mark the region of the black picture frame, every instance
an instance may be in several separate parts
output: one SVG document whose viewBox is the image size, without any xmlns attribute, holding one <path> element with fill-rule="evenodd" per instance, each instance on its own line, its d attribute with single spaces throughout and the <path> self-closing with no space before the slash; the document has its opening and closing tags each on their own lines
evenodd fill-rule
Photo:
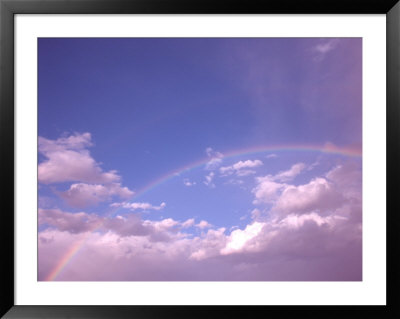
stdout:
<svg viewBox="0 0 400 319">
<path fill-rule="evenodd" d="M 245 318 L 251 315 L 269 316 L 270 318 L 295 317 L 353 318 L 364 315 L 368 315 L 374 318 L 400 318 L 398 289 L 399 285 L 399 263 L 396 258 L 399 240 L 397 228 L 399 219 L 396 203 L 398 173 L 397 166 L 400 161 L 398 142 L 400 135 L 400 99 L 399 63 L 400 33 L 400 3 L 396 0 L 299 0 L 235 1 L 134 0 L 0 0 L 1 37 L 0 116 L 0 179 L 3 185 L 1 195 L 1 244 L 0 314 L 6 318 L 154 318 L 177 317 L 185 318 L 226 317 L 233 315 Z M 176 306 L 29 306 L 15 305 L 14 298 L 14 139 L 14 14 L 45 14 L 116 14 L 125 13 L 146 14 L 272 14 L 385 14 L 387 23 L 387 70 L 387 103 L 386 108 L 387 138 L 386 142 L 387 150 L 387 195 L 386 199 L 387 217 L 387 306 Z"/>
</svg>

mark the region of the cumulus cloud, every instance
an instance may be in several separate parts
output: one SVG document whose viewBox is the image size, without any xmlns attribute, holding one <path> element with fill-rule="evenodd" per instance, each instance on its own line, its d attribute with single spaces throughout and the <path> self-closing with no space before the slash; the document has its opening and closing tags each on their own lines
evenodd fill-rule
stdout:
<svg viewBox="0 0 400 319">
<path fill-rule="evenodd" d="M 102 220 L 101 218 L 94 214 L 91 215 L 83 212 L 76 213 L 72 213 L 64 212 L 58 209 L 38 209 L 38 219 L 39 225 L 46 224 L 50 226 L 54 227 L 61 231 L 67 231 L 71 233 L 78 233 L 90 231 L 101 224 Z"/>
<path fill-rule="evenodd" d="M 322 213 L 334 209 L 343 203 L 343 197 L 339 191 L 335 189 L 334 185 L 323 178 L 315 178 L 306 184 L 298 186 L 290 185 L 285 187 L 282 193 L 276 203 L 274 209 L 284 214 L 295 213 L 300 214 L 313 211 L 319 211 Z"/>
<path fill-rule="evenodd" d="M 241 250 L 249 241 L 257 236 L 261 231 L 264 225 L 263 223 L 255 222 L 247 226 L 244 230 L 239 229 L 233 230 L 228 238 L 226 246 L 221 250 L 221 254 L 229 254 Z"/>
<path fill-rule="evenodd" d="M 165 204 L 167 203 L 163 202 L 158 206 L 151 205 L 150 203 L 142 202 L 135 202 L 131 203 L 127 202 L 122 202 L 124 203 L 114 203 L 109 206 L 114 207 L 120 207 L 132 210 L 132 211 L 139 210 L 145 210 L 143 211 L 150 210 L 161 210 L 167 205 Z"/>
<path fill-rule="evenodd" d="M 269 175 L 262 177 L 256 177 L 257 186 L 251 191 L 255 194 L 254 204 L 267 203 L 271 203 L 277 200 L 281 192 L 288 186 L 285 182 L 292 180 L 306 167 L 304 163 L 298 163 L 291 166 L 291 168 L 285 171 L 278 172 L 276 175 Z"/>
<path fill-rule="evenodd" d="M 87 148 L 92 146 L 91 137 L 91 133 L 84 133 L 82 134 L 76 133 L 68 137 L 63 137 L 56 140 L 47 139 L 43 137 L 39 137 L 38 142 L 39 152 L 47 159 L 38 165 L 38 179 L 40 183 L 48 184 L 52 183 L 69 182 L 102 183 L 107 183 L 118 182 L 120 179 L 115 170 L 104 172 L 99 165 L 91 156 Z"/>
<path fill-rule="evenodd" d="M 121 187 L 121 183 L 112 183 L 104 185 L 99 184 L 95 184 L 75 183 L 77 184 L 72 184 L 68 190 L 63 192 L 56 192 L 62 199 L 66 201 L 69 206 L 74 207 L 81 208 L 89 206 L 93 206 L 105 201 L 111 200 L 113 197 L 117 196 L 123 199 L 127 199 L 133 196 L 134 192 L 130 191 L 127 187 Z"/>
<path fill-rule="evenodd" d="M 118 217 L 105 221 L 104 232 L 94 232 L 87 236 L 81 251 L 56 280 L 162 280 L 219 280 L 293 280 L 361 280 L 361 268 L 362 264 L 361 251 L 361 228 L 359 223 L 352 222 L 336 213 L 329 216 L 321 216 L 315 212 L 298 216 L 292 214 L 281 220 L 273 219 L 262 222 L 252 222 L 242 229 L 235 229 L 228 233 L 225 228 L 210 229 L 199 236 L 189 237 L 180 231 L 181 224 L 171 219 L 167 219 L 159 222 L 149 221 L 141 221 L 139 217 L 133 214 L 129 218 Z M 45 279 L 65 253 L 77 242 L 82 241 L 83 233 L 62 231 L 55 229 L 47 229 L 39 233 L 39 280 Z"/>
<path fill-rule="evenodd" d="M 195 224 L 195 220 L 192 218 L 189 219 L 182 223 L 182 227 L 184 228 L 188 228 L 193 226 Z"/>
<path fill-rule="evenodd" d="M 257 186 L 251 191 L 255 194 L 254 204 L 265 203 L 271 203 L 275 201 L 278 197 L 279 193 L 285 186 L 285 184 L 275 182 L 268 176 L 264 177 L 260 177 L 256 178 L 257 184 Z"/>
<path fill-rule="evenodd" d="M 273 178 L 278 175 L 290 171 L 295 171 L 293 167 L 274 176 L 256 178 L 257 185 L 252 191 L 259 206 L 252 211 L 252 220 L 245 226 L 227 231 L 224 227 L 210 229 L 207 220 L 196 224 L 193 217 L 182 222 L 169 218 L 157 221 L 143 220 L 138 214 L 132 213 L 123 216 L 105 217 L 84 213 L 72 213 L 48 209 L 39 211 L 39 223 L 50 226 L 39 233 L 39 280 L 45 279 L 65 253 L 76 243 L 85 242 L 80 251 L 56 280 L 172 280 L 219 280 L 291 280 L 337 280 L 362 280 L 361 167 L 351 162 L 337 165 L 324 175 L 312 178 L 307 182 L 300 185 L 293 185 Z M 191 227 L 201 227 L 205 231 L 190 233 Z M 293 175 L 284 174 L 286 179 Z"/>
<path fill-rule="evenodd" d="M 132 213 L 123 216 L 119 215 L 113 217 L 101 216 L 94 214 L 90 214 L 83 212 L 75 213 L 69 212 L 65 212 L 59 209 L 39 209 L 38 214 L 39 225 L 46 225 L 52 229 L 73 234 L 83 233 L 96 231 L 107 232 L 112 232 L 122 237 L 129 236 L 148 236 L 148 241 L 168 241 L 175 237 L 187 236 L 179 232 L 181 229 L 189 227 L 194 224 L 194 220 L 188 220 L 182 223 L 173 219 L 169 218 L 159 221 L 143 220 L 138 214 Z"/>
<path fill-rule="evenodd" d="M 206 221 L 204 220 L 202 220 L 197 224 L 195 226 L 201 229 L 209 228 L 213 226 L 212 225 Z"/>
<path fill-rule="evenodd" d="M 252 191 L 255 197 L 253 203 L 258 205 L 267 204 L 272 205 L 269 213 L 282 217 L 292 214 L 298 215 L 316 212 L 324 217 L 340 207 L 345 207 L 350 201 L 354 209 L 357 205 L 361 205 L 361 169 L 354 163 L 339 165 L 332 169 L 324 176 L 313 178 L 307 183 L 299 185 L 294 185 L 277 181 L 287 181 L 291 179 L 305 168 L 304 164 L 297 164 L 292 166 L 289 170 L 278 173 L 274 176 L 270 175 L 256 178 L 257 185 Z"/>
<path fill-rule="evenodd" d="M 39 137 L 39 153 L 43 155 L 46 159 L 38 165 L 38 179 L 40 183 L 49 184 L 67 182 L 75 182 L 65 191 L 58 191 L 53 188 L 56 194 L 62 198 L 69 206 L 80 208 L 97 205 L 102 202 L 110 200 L 115 197 L 123 199 L 129 199 L 134 193 L 126 187 L 122 187 L 120 181 L 120 177 L 115 170 L 104 172 L 99 165 L 91 156 L 87 148 L 92 146 L 91 137 L 91 133 L 76 133 L 67 137 L 63 137 L 53 140 Z"/>
<path fill-rule="evenodd" d="M 221 167 L 219 170 L 221 174 L 226 175 L 230 175 L 234 173 L 235 173 L 239 176 L 246 176 L 255 173 L 255 171 L 249 170 L 247 169 L 249 168 L 253 168 L 258 167 L 263 165 L 263 163 L 259 160 L 248 160 L 244 161 L 240 161 L 230 166 Z"/>
<path fill-rule="evenodd" d="M 201 260 L 213 257 L 220 256 L 220 250 L 225 246 L 226 242 L 225 228 L 222 227 L 218 229 L 210 229 L 201 237 L 197 237 L 193 239 L 191 243 L 192 245 L 192 249 L 188 258 L 192 260 Z"/>
</svg>

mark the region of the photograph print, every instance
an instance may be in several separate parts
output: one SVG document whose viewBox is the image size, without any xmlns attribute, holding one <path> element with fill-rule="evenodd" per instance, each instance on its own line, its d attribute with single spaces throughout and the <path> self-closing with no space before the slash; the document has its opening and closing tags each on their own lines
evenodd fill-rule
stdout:
<svg viewBox="0 0 400 319">
<path fill-rule="evenodd" d="M 362 281 L 362 38 L 38 38 L 38 281 Z"/>
</svg>

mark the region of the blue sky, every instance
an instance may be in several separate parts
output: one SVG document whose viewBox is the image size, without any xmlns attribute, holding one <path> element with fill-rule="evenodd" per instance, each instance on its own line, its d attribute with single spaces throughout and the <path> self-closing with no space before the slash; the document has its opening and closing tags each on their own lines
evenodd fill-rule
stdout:
<svg viewBox="0 0 400 319">
<path fill-rule="evenodd" d="M 130 257 L 120 255 L 121 277 L 109 272 L 92 278 L 93 270 L 82 267 L 85 254 L 96 254 L 97 243 L 112 235 L 125 242 L 124 251 L 140 251 L 145 247 L 168 244 L 174 250 L 180 247 L 176 263 L 188 262 L 185 280 L 218 280 L 218 275 L 199 276 L 200 264 L 216 258 L 221 266 L 229 260 L 233 272 L 225 280 L 265 280 L 314 279 L 295 264 L 285 264 L 286 273 L 277 273 L 278 261 L 266 275 L 263 258 L 275 249 L 268 236 L 291 238 L 285 233 L 276 233 L 281 224 L 286 230 L 295 228 L 300 239 L 304 238 L 305 227 L 330 227 L 345 232 L 361 231 L 362 77 L 362 40 L 357 38 L 279 38 L 273 39 L 171 38 L 58 39 L 40 38 L 38 51 L 39 139 L 39 257 L 39 280 L 141 280 L 180 280 L 175 263 L 170 264 L 172 276 L 156 277 L 141 268 L 129 271 Z M 344 251 L 338 262 L 348 263 L 349 273 L 335 275 L 329 280 L 359 279 L 361 275 L 360 259 L 349 258 L 348 242 L 341 242 L 339 250 Z M 85 243 L 75 250 L 79 261 L 67 263 L 54 272 L 62 258 L 62 250 L 69 251 L 68 244 L 83 240 L 78 236 L 86 236 Z M 315 278 L 331 278 L 328 271 L 314 260 L 303 256 L 301 260 L 323 269 Z M 323 236 L 327 243 L 332 234 L 318 231 L 313 236 Z M 259 262 L 245 262 L 256 252 Z M 331 258 L 336 255 L 326 247 L 322 252 Z M 240 262 L 231 262 L 231 255 L 240 256 Z M 307 249 L 300 246 L 296 255 Z M 356 254 L 361 255 L 360 241 Z"/>
</svg>

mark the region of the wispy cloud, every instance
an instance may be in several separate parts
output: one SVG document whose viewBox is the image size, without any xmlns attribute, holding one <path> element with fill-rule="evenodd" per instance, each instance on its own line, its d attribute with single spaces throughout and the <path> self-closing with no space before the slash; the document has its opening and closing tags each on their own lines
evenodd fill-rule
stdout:
<svg viewBox="0 0 400 319">
<path fill-rule="evenodd" d="M 315 52 L 315 60 L 320 61 L 324 59 L 327 54 L 336 48 L 340 41 L 339 39 L 327 39 L 329 40 L 324 40 L 317 44 L 313 47 L 313 51 Z"/>
<path fill-rule="evenodd" d="M 298 164 L 294 164 L 289 170 L 279 172 L 279 173 L 272 177 L 273 180 L 282 181 L 289 181 L 293 179 L 298 175 L 305 169 L 306 165 L 303 163 L 296 163 Z"/>
<path fill-rule="evenodd" d="M 214 172 L 210 172 L 209 174 L 205 176 L 205 181 L 203 183 L 207 186 L 211 188 L 215 188 L 215 184 L 213 182 L 214 176 L 215 178 L 215 174 Z"/>
<path fill-rule="evenodd" d="M 211 159 L 206 163 L 205 169 L 208 170 L 214 170 L 219 167 L 222 163 L 223 154 L 219 152 L 214 150 L 210 147 L 209 146 L 206 150 L 206 152 L 207 156 Z"/>
<path fill-rule="evenodd" d="M 247 170 L 247 168 L 253 168 L 258 167 L 263 165 L 262 161 L 258 160 L 247 160 L 245 161 L 240 161 L 230 166 L 221 167 L 219 170 L 221 174 L 225 175 L 229 175 L 235 173 L 239 176 L 246 176 L 255 173 L 255 172 L 251 170 Z"/>
<path fill-rule="evenodd" d="M 131 203 L 127 202 L 122 202 L 124 203 L 114 203 L 109 206 L 114 207 L 120 207 L 128 209 L 132 211 L 139 210 L 145 210 L 143 211 L 150 210 L 162 210 L 164 207 L 165 209 L 166 204 L 167 203 L 163 202 L 158 206 L 151 205 L 150 203 L 142 202 L 135 202 Z"/>
<path fill-rule="evenodd" d="M 190 179 L 185 178 L 183 181 L 184 185 L 188 187 L 190 187 L 196 185 L 196 182 L 192 181 L 188 180 Z"/>
</svg>

